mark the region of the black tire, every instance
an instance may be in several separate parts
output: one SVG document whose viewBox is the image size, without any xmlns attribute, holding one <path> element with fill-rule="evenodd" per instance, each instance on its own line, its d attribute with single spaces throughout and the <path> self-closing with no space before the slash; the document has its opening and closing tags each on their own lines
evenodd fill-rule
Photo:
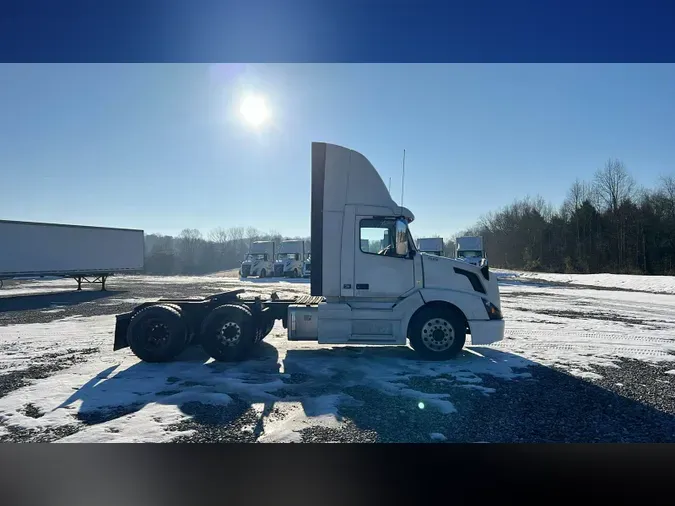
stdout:
<svg viewBox="0 0 675 506">
<path fill-rule="evenodd" d="M 263 339 L 268 335 L 270 334 L 274 326 L 275 322 L 274 320 L 270 319 L 264 331 L 263 335 Z"/>
<path fill-rule="evenodd" d="M 179 307 L 174 305 L 154 305 L 142 309 L 132 317 L 127 332 L 127 340 L 132 351 L 137 357 L 146 362 L 166 362 L 172 360 L 186 348 L 189 340 L 189 335 Z"/>
<path fill-rule="evenodd" d="M 260 271 L 259 278 L 265 278 L 266 276 L 266 271 L 264 268 Z"/>
<path fill-rule="evenodd" d="M 239 361 L 245 359 L 252 346 L 255 344 L 257 331 L 253 322 L 251 312 L 244 306 L 229 304 L 225 304 L 214 309 L 207 317 L 202 325 L 201 338 L 201 344 L 206 353 L 215 360 L 228 362 L 233 361 Z"/>
<path fill-rule="evenodd" d="M 299 278 L 299 272 L 297 268 L 295 270 L 294 268 L 293 274 L 293 278 Z"/>
<path fill-rule="evenodd" d="M 462 349 L 466 340 L 466 321 L 454 311 L 439 307 L 430 306 L 421 310 L 413 319 L 409 327 L 409 338 L 411 346 L 423 358 L 429 360 L 448 360 L 454 358 Z"/>
<path fill-rule="evenodd" d="M 259 332 L 256 338 L 256 343 L 262 342 L 266 336 L 270 333 L 273 328 L 275 323 L 273 319 L 269 318 L 267 321 L 261 322 L 261 326 L 259 328 Z"/>
</svg>

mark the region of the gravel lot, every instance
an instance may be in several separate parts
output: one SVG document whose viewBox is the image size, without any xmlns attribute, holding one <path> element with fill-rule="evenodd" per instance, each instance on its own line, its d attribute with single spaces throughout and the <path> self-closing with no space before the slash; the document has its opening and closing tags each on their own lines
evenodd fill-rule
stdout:
<svg viewBox="0 0 675 506">
<path fill-rule="evenodd" d="M 281 333 L 271 336 L 252 363 L 255 375 L 246 369 L 232 374 L 238 383 L 208 381 L 233 370 L 221 364 L 204 364 L 206 358 L 199 355 L 186 359 L 186 370 L 167 377 L 162 386 L 152 387 L 152 402 L 145 391 L 138 393 L 139 402 L 126 402 L 118 406 L 74 408 L 58 423 L 40 424 L 52 410 L 32 399 L 49 386 L 45 381 L 85 366 L 101 371 L 122 361 L 129 366 L 117 375 L 124 380 L 124 374 L 170 374 L 160 366 L 149 369 L 146 364 L 136 364 L 127 351 L 111 354 L 112 326 L 107 340 L 79 343 L 75 348 L 38 351 L 25 366 L 14 366 L 10 356 L 23 350 L 15 341 L 0 340 L 0 355 L 5 357 L 0 374 L 0 401 L 12 401 L 15 413 L 0 413 L 0 442 L 55 441 L 94 429 L 111 436 L 123 434 L 132 423 L 118 425 L 157 403 L 178 409 L 181 416 L 163 424 L 164 440 L 179 442 L 253 442 L 264 439 L 269 426 L 282 427 L 299 412 L 326 414 L 331 410 L 310 406 L 338 397 L 333 414 L 337 423 L 311 423 L 295 428 L 295 441 L 308 442 L 675 442 L 675 364 L 666 362 L 651 363 L 631 358 L 613 357 L 610 363 L 590 363 L 583 378 L 569 373 L 571 367 L 563 361 L 544 366 L 531 359 L 516 362 L 507 348 L 476 348 L 486 362 L 511 364 L 508 378 L 489 370 L 486 374 L 475 368 L 476 360 L 466 352 L 452 373 L 416 374 L 415 370 L 426 371 L 405 349 L 354 349 L 289 348 Z M 306 293 L 307 283 L 241 282 L 237 278 L 154 279 L 112 277 L 107 293 L 90 288 L 80 293 L 69 291 L 68 282 L 21 283 L 0 292 L 0 331 L 21 324 L 48 324 L 65 320 L 117 314 L 129 310 L 142 300 L 170 296 L 190 297 L 243 286 L 251 293 L 268 294 L 277 288 L 282 296 Z M 550 297 L 568 301 L 567 310 L 540 309 L 530 314 L 546 316 L 547 329 L 565 329 L 573 315 L 569 309 L 575 301 L 575 289 L 568 286 Z M 371 380 L 362 369 L 349 367 L 351 356 L 356 363 L 399 363 L 409 367 L 401 379 Z M 506 309 L 511 304 L 519 314 L 530 310 L 538 296 L 536 292 L 525 293 L 520 288 L 501 292 Z M 615 325 L 669 325 L 670 320 L 646 315 L 638 322 L 634 314 L 622 314 L 613 309 Z M 436 399 L 447 399 L 454 409 L 444 413 L 425 399 Z M 199 396 L 212 394 L 229 396 L 231 402 L 219 405 Z M 241 385 L 274 385 L 252 394 Z M 207 380 L 194 380 L 194 369 L 208 370 Z M 34 421 L 35 425 L 13 423 L 18 415 Z M 596 320 L 607 325 L 608 311 L 598 312 Z M 328 373 L 319 368 L 334 363 L 340 364 Z M 97 389 L 80 383 L 71 390 Z M 115 392 L 129 394 L 133 387 L 124 386 Z M 39 292 L 14 295 L 17 288 Z M 470 364 L 471 373 L 461 372 L 463 363 Z M 101 383 L 114 384 L 100 372 Z M 187 392 L 197 392 L 190 398 L 180 397 Z M 597 297 L 610 292 L 599 288 Z M 58 399 L 61 411 L 66 399 Z M 595 318 L 588 311 L 582 317 Z"/>
</svg>

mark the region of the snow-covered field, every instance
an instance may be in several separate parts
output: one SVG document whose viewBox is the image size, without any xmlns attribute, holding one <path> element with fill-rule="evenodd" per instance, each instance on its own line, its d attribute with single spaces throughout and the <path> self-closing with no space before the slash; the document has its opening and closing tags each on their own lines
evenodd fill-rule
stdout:
<svg viewBox="0 0 675 506">
<path fill-rule="evenodd" d="M 504 270 L 500 270 L 500 275 L 505 279 L 510 279 L 514 281 L 535 281 L 554 284 L 577 286 L 585 286 L 606 289 L 613 289 L 633 291 L 638 291 L 646 293 L 675 294 L 675 281 L 673 276 L 622 275 L 618 274 L 575 274 L 541 273 Z"/>
<path fill-rule="evenodd" d="M 506 272 L 500 272 L 503 311 L 507 321 L 506 340 L 493 346 L 471 347 L 451 362 L 420 362 L 409 348 L 333 347 L 288 342 L 280 322 L 252 360 L 237 364 L 216 364 L 198 349 L 188 350 L 179 361 L 168 364 L 144 364 L 128 350 L 111 352 L 115 314 L 163 295 L 193 296 L 242 287 L 250 294 L 296 295 L 308 292 L 308 281 L 241 280 L 230 276 L 176 277 L 125 276 L 109 280 L 109 293 L 90 291 L 74 294 L 72 280 L 27 281 L 0 291 L 0 441 L 118 442 L 209 441 L 289 442 L 294 441 L 674 441 L 675 433 L 675 278 L 607 275 L 577 276 Z"/>
</svg>

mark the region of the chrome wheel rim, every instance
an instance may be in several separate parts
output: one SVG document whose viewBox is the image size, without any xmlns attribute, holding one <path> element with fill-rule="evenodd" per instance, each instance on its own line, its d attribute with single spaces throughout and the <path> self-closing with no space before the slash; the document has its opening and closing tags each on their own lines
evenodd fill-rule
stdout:
<svg viewBox="0 0 675 506">
<path fill-rule="evenodd" d="M 450 348 L 454 342 L 455 338 L 455 334 L 453 326 L 446 320 L 442 318 L 433 318 L 425 323 L 421 331 L 422 340 L 426 347 L 431 350 L 437 352 L 441 352 Z"/>
</svg>

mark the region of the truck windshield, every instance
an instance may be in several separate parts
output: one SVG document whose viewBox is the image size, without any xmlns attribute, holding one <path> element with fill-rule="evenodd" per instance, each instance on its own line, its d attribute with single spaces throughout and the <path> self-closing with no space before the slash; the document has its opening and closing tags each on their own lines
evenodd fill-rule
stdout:
<svg viewBox="0 0 675 506">
<path fill-rule="evenodd" d="M 459 251 L 457 252 L 457 256 L 461 258 L 479 258 L 483 256 L 483 252 L 481 251 L 469 250 L 465 250 L 463 251 Z"/>
<path fill-rule="evenodd" d="M 266 255 L 264 254 L 253 254 L 249 253 L 246 258 L 248 260 L 254 261 L 255 260 L 264 260 Z"/>
<path fill-rule="evenodd" d="M 290 259 L 295 260 L 296 256 L 296 253 L 281 253 L 277 255 L 277 260 L 283 260 Z"/>
</svg>

